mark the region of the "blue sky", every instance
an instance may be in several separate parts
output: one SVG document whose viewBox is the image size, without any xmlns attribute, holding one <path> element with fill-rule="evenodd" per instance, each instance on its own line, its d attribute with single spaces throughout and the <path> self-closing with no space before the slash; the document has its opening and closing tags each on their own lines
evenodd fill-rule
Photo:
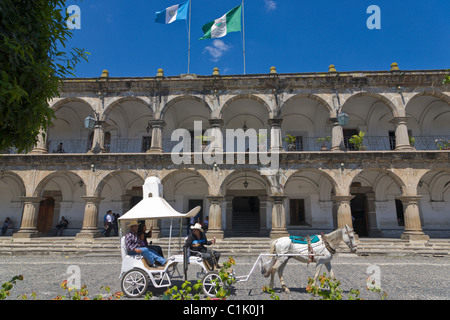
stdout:
<svg viewBox="0 0 450 320">
<path fill-rule="evenodd" d="M 280 73 L 327 72 L 329 64 L 335 64 L 337 71 L 352 71 L 389 70 L 391 62 L 398 62 L 400 69 L 407 70 L 432 69 L 450 69 L 450 0 L 321 0 L 311 1 L 289 0 L 245 0 L 244 14 L 245 28 L 246 74 L 268 73 L 272 65 Z M 78 47 L 90 52 L 89 63 L 82 62 L 77 66 L 76 77 L 99 77 L 103 69 L 109 70 L 111 77 L 142 77 L 155 76 L 158 68 L 163 68 L 166 76 L 174 76 L 187 73 L 188 47 L 187 21 L 177 21 L 168 25 L 154 23 L 155 12 L 185 0 L 74 0 L 67 2 L 67 6 L 74 4 L 79 6 L 81 11 L 81 29 L 75 29 L 67 47 Z M 201 27 L 208 22 L 218 18 L 234 7 L 240 4 L 242 0 L 192 0 L 191 37 L 191 53 L 190 74 L 211 75 L 214 67 L 219 67 L 221 75 L 244 74 L 242 32 L 231 33 L 217 40 L 197 40 L 203 36 Z M 381 11 L 381 29 L 368 29 L 366 22 L 371 15 L 366 12 L 369 5 L 377 5 Z"/>
</svg>

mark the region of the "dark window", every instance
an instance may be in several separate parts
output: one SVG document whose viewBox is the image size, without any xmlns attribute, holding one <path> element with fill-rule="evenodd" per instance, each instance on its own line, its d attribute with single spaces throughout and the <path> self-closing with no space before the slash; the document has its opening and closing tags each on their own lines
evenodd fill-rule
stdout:
<svg viewBox="0 0 450 320">
<path fill-rule="evenodd" d="M 142 139 L 142 150 L 140 151 L 145 152 L 147 152 L 151 147 L 151 141 L 152 137 L 150 136 L 143 136 Z"/>
</svg>

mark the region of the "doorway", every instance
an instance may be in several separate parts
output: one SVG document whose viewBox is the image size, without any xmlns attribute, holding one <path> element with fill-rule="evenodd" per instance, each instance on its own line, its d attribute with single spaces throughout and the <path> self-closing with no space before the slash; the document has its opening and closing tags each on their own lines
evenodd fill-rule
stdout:
<svg viewBox="0 0 450 320">
<path fill-rule="evenodd" d="M 368 237 L 368 230 L 367 207 L 367 198 L 365 194 L 361 193 L 353 194 L 354 196 L 350 203 L 354 231 L 361 237 Z"/>
<path fill-rule="evenodd" d="M 195 223 L 199 221 L 200 218 L 200 223 L 202 223 L 204 218 L 203 215 L 203 200 L 201 199 L 189 199 L 188 204 L 188 212 L 194 208 L 198 206 L 202 207 L 201 208 L 200 210 L 194 218 L 194 221 Z"/>
<path fill-rule="evenodd" d="M 232 203 L 232 232 L 233 236 L 255 237 L 259 236 L 260 230 L 260 205 L 259 198 L 255 196 L 240 196 L 238 197 L 234 197 Z"/>
<path fill-rule="evenodd" d="M 49 233 L 52 228 L 53 217 L 55 205 L 55 199 L 51 197 L 46 197 L 44 200 L 40 201 L 38 216 L 37 227 L 37 231 L 43 234 L 45 234 Z"/>
</svg>

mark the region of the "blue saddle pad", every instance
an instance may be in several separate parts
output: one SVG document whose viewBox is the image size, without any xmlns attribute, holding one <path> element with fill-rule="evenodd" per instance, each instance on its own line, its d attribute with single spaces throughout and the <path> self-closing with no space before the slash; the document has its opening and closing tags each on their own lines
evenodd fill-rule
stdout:
<svg viewBox="0 0 450 320">
<path fill-rule="evenodd" d="M 290 236 L 290 238 L 291 242 L 301 244 L 307 244 L 307 239 L 306 237 L 294 236 Z M 316 235 L 314 235 L 310 237 L 311 239 L 311 243 L 315 243 L 319 241 L 319 237 Z"/>
</svg>

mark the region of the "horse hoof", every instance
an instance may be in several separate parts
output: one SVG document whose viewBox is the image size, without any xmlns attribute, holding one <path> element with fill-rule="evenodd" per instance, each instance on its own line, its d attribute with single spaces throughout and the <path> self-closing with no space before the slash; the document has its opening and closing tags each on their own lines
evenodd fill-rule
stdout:
<svg viewBox="0 0 450 320">
<path fill-rule="evenodd" d="M 283 287 L 283 289 L 286 294 L 290 294 L 290 292 L 289 288 L 285 287 Z"/>
</svg>

